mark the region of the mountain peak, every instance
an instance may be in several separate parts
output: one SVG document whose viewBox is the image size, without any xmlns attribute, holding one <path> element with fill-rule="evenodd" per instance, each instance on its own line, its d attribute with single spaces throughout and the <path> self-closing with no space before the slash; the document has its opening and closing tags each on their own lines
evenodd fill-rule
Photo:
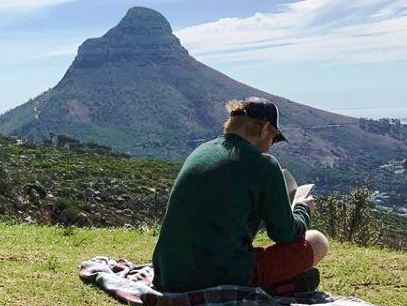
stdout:
<svg viewBox="0 0 407 306">
<path fill-rule="evenodd" d="M 173 34 L 170 24 L 164 16 L 158 12 L 149 8 L 139 7 L 132 7 L 117 25 L 100 38 L 94 38 L 86 40 L 80 47 L 77 56 L 68 73 L 76 69 L 97 67 L 112 63 L 132 63 L 145 66 L 151 63 L 161 63 L 178 61 L 183 60 L 183 56 L 188 55 L 187 50 L 181 46 L 179 39 Z"/>
<path fill-rule="evenodd" d="M 127 13 L 120 22 L 113 30 L 124 30 L 131 31 L 134 33 L 143 33 L 147 32 L 152 33 L 158 33 L 163 32 L 172 34 L 172 30 L 170 25 L 166 18 L 163 15 L 156 11 L 148 8 L 142 7 L 134 7 L 129 9 Z"/>
</svg>

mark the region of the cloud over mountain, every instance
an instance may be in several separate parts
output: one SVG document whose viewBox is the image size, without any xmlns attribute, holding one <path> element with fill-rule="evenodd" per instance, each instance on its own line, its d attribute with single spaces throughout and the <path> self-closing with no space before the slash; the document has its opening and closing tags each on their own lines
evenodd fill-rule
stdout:
<svg viewBox="0 0 407 306">
<path fill-rule="evenodd" d="M 222 18 L 217 21 L 194 26 L 179 30 L 176 34 L 192 54 L 210 63 L 219 62 L 229 62 L 254 61 L 258 62 L 311 61 L 319 61 L 324 60 L 337 63 L 359 63 L 407 60 L 407 1 L 365 0 L 346 1 L 336 0 L 305 0 L 281 6 L 279 11 L 271 13 L 259 13 L 247 18 Z"/>
<path fill-rule="evenodd" d="M 0 12 L 2 11 L 11 10 L 9 11 L 24 9 L 31 9 L 46 6 L 55 5 L 64 3 L 78 1 L 76 0 L 3 0 L 1 1 L 0 2 Z"/>
</svg>

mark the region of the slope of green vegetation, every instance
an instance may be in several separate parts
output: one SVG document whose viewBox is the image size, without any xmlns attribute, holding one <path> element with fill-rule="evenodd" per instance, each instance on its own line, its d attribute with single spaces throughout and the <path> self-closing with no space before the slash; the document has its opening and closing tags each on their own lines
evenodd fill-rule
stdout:
<svg viewBox="0 0 407 306">
<path fill-rule="evenodd" d="M 78 267 L 81 262 L 98 255 L 107 255 L 118 258 L 127 258 L 136 263 L 149 263 L 157 236 L 157 230 L 146 231 L 123 229 L 88 229 L 49 227 L 34 225 L 11 225 L 0 222 L 0 271 L 2 278 L 0 285 L 0 305 L 120 305 L 116 301 L 94 286 L 82 284 L 78 276 Z M 394 306 L 407 304 L 407 253 L 373 248 L 361 248 L 332 241 L 330 253 L 320 266 L 322 277 L 321 289 L 339 295 L 353 295 L 367 300 L 378 305 L 390 305 Z M 256 245 L 268 245 L 268 240 L 262 233 L 256 241 Z"/>
<path fill-rule="evenodd" d="M 180 164 L 150 160 L 137 160 L 110 154 L 100 154 L 93 152 L 78 152 L 59 148 L 29 145 L 17 145 L 15 139 L 0 136 L 0 214 L 12 218 L 45 224 L 86 225 L 97 225 L 101 226 L 126 225 L 137 227 L 154 224 L 164 212 L 170 190 L 180 166 Z"/>
</svg>

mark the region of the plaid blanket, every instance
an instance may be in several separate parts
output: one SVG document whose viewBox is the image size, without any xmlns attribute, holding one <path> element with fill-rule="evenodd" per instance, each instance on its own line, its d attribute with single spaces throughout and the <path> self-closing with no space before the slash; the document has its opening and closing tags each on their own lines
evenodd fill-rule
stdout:
<svg viewBox="0 0 407 306">
<path fill-rule="evenodd" d="M 154 268 L 150 265 L 136 265 L 129 261 L 125 260 L 117 260 L 107 257 L 96 257 L 91 260 L 83 262 L 80 267 L 79 277 L 84 281 L 95 284 L 119 300 L 129 305 L 174 306 L 210 306 L 231 305 L 254 306 L 268 305 L 271 306 L 303 306 L 311 304 L 315 305 L 334 306 L 372 306 L 372 304 L 366 302 L 352 297 L 334 297 L 322 292 L 311 292 L 297 293 L 288 297 L 272 297 L 260 288 L 225 285 L 199 290 L 182 293 L 162 293 L 154 290 L 152 283 L 154 276 Z"/>
</svg>

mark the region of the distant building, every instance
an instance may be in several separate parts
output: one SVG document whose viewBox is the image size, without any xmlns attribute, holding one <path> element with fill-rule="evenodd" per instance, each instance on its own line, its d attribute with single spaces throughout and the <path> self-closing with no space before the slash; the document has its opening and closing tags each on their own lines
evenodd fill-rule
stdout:
<svg viewBox="0 0 407 306">
<path fill-rule="evenodd" d="M 406 163 L 406 159 L 402 159 L 404 160 L 392 160 L 387 162 L 387 163 L 380 166 L 378 167 L 381 169 L 394 172 L 396 174 L 401 174 L 405 172 L 406 171 L 405 167 Z"/>
<path fill-rule="evenodd" d="M 86 143 L 82 143 L 77 139 L 67 135 L 50 133 L 48 138 L 43 140 L 44 145 L 58 147 L 78 151 L 85 151 L 98 153 L 103 154 L 111 154 L 113 150 L 110 146 L 101 145 L 96 143 L 90 142 Z"/>
</svg>

